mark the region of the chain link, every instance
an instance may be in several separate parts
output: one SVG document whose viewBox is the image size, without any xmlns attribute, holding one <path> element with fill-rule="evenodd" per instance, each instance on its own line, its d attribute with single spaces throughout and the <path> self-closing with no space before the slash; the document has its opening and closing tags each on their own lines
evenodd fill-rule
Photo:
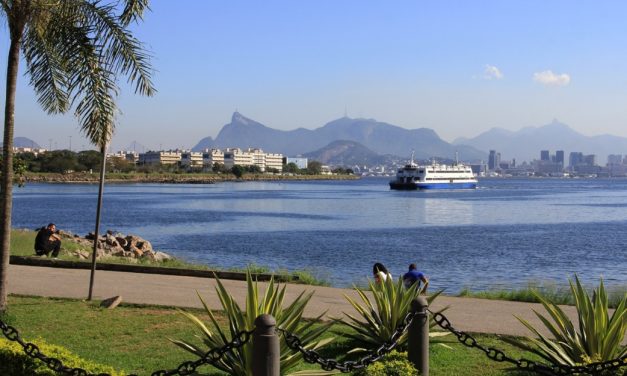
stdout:
<svg viewBox="0 0 627 376">
<path fill-rule="evenodd" d="M 350 361 L 340 362 L 334 359 L 324 358 L 314 350 L 309 350 L 304 347 L 300 338 L 294 334 L 281 328 L 276 329 L 284 335 L 286 343 L 289 348 L 302 354 L 305 361 L 309 363 L 316 363 L 320 365 L 323 370 L 328 371 L 337 370 L 341 372 L 346 373 L 366 367 L 370 364 L 378 361 L 384 356 L 396 348 L 400 339 L 410 325 L 416 315 L 414 312 L 409 312 L 405 317 L 403 321 L 396 329 L 389 339 L 378 348 L 370 351 L 369 354 L 355 361 Z"/>
<path fill-rule="evenodd" d="M 465 332 L 455 329 L 447 318 L 440 312 L 433 312 L 429 310 L 432 314 L 434 320 L 438 326 L 445 330 L 450 332 L 456 336 L 459 342 L 468 347 L 481 349 L 489 359 L 499 362 L 507 362 L 513 364 L 518 368 L 549 376 L 562 376 L 578 374 L 583 375 L 600 375 L 607 371 L 616 370 L 627 365 L 627 354 L 618 359 L 602 362 L 593 363 L 583 366 L 549 365 L 539 363 L 523 358 L 519 359 L 515 359 L 508 356 L 502 351 L 491 347 L 486 347 L 479 344 L 473 336 Z"/>
<path fill-rule="evenodd" d="M 161 370 L 153 372 L 152 376 L 190 375 L 194 373 L 199 366 L 207 364 L 214 365 L 218 363 L 226 353 L 240 348 L 250 341 L 254 330 L 250 331 L 241 331 L 228 343 L 222 347 L 211 349 L 196 361 L 187 361 L 180 364 L 176 369 L 168 370 Z M 66 367 L 59 359 L 45 356 L 40 350 L 38 346 L 32 343 L 26 342 L 22 339 L 16 329 L 0 320 L 0 329 L 8 340 L 15 342 L 21 345 L 25 353 L 32 358 L 41 360 L 51 369 L 62 374 L 76 376 L 111 376 L 106 373 L 92 374 L 83 369 Z M 138 375 L 128 375 L 132 376 Z"/>
</svg>

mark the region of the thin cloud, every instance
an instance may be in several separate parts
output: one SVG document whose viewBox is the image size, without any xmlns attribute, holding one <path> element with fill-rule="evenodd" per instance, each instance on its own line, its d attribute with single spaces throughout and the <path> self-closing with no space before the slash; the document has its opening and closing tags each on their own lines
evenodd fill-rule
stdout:
<svg viewBox="0 0 627 376">
<path fill-rule="evenodd" d="M 486 65 L 485 67 L 483 79 L 490 80 L 494 79 L 499 80 L 503 78 L 504 76 L 500 70 L 495 66 L 491 65 Z"/>
<path fill-rule="evenodd" d="M 533 78 L 534 81 L 547 86 L 567 86 L 570 82 L 571 79 L 569 75 L 565 73 L 559 74 L 555 74 L 550 70 L 546 70 L 548 71 L 538 72 L 534 73 Z"/>
</svg>

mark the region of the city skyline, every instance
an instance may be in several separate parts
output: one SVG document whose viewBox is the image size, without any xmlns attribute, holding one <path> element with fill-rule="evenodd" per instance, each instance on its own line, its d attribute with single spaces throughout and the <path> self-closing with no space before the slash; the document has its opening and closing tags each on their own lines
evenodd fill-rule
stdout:
<svg viewBox="0 0 627 376">
<path fill-rule="evenodd" d="M 154 56 L 155 82 L 159 92 L 155 98 L 135 97 L 123 82 L 119 105 L 121 114 L 112 149 L 124 149 L 134 140 L 150 148 L 188 148 L 204 137 L 215 136 L 236 109 L 268 126 L 286 131 L 300 127 L 314 129 L 344 115 L 375 119 L 410 129 L 428 127 L 449 143 L 458 137 L 473 137 L 496 126 L 510 130 L 547 124 L 555 117 L 587 136 L 607 133 L 627 137 L 627 66 L 627 53 L 618 48 L 627 38 L 627 26 L 622 19 L 627 4 L 613 0 L 602 4 L 569 1 L 509 3 L 490 1 L 478 3 L 449 1 L 427 4 L 405 1 L 391 5 L 368 1 L 297 3 L 278 1 L 262 4 L 242 2 L 217 3 L 188 1 L 182 7 L 179 2 L 151 1 L 152 10 L 134 30 Z M 47 116 L 39 107 L 26 79 L 18 80 L 15 135 L 29 137 L 47 148 L 50 138 L 61 148 L 73 143 L 74 149 L 90 145 L 80 133 L 74 116 Z M 0 47 L 6 53 L 8 46 L 7 30 L 1 30 Z M 0 69 L 6 71 L 6 61 L 0 58 Z"/>
</svg>

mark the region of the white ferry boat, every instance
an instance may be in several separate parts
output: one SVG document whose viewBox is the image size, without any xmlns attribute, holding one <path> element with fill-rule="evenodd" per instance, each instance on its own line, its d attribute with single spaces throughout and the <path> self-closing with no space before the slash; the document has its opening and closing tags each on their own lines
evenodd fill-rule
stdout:
<svg viewBox="0 0 627 376">
<path fill-rule="evenodd" d="M 451 165 L 439 164 L 434 161 L 429 165 L 417 165 L 413 160 L 413 152 L 412 157 L 409 163 L 397 171 L 396 178 L 389 183 L 391 189 L 400 190 L 435 189 L 476 189 L 477 181 L 470 167 L 457 161 Z"/>
</svg>

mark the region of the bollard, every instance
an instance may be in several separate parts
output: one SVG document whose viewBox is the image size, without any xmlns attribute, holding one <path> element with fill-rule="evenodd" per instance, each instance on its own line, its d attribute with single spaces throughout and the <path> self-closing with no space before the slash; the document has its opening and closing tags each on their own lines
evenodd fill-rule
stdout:
<svg viewBox="0 0 627 376">
<path fill-rule="evenodd" d="M 279 338 L 276 332 L 276 320 L 270 315 L 266 314 L 262 314 L 255 319 L 255 331 L 253 335 L 253 376 L 280 376 L 280 347 Z"/>
<path fill-rule="evenodd" d="M 412 301 L 412 312 L 417 312 L 409 328 L 408 339 L 408 357 L 419 372 L 419 375 L 425 376 L 429 376 L 429 316 L 427 311 L 428 303 L 425 297 L 420 296 Z"/>
</svg>

